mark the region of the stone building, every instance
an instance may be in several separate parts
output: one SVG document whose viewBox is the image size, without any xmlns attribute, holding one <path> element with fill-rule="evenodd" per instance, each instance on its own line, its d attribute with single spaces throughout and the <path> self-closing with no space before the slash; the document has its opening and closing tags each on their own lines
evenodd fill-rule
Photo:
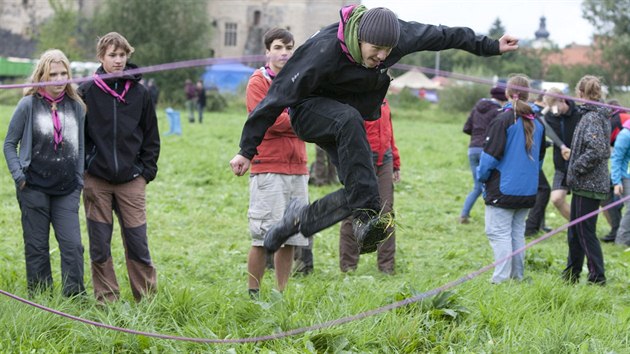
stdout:
<svg viewBox="0 0 630 354">
<path fill-rule="evenodd" d="M 212 39 L 208 46 L 209 56 L 221 58 L 264 54 L 262 37 L 266 30 L 275 26 L 289 29 L 294 35 L 298 46 L 322 27 L 339 20 L 339 9 L 343 6 L 360 1 L 338 0 L 206 0 L 209 21 L 211 21 Z M 39 26 L 54 13 L 48 0 L 0 0 L 0 29 L 22 37 L 26 41 L 31 41 Z M 101 0 L 76 0 L 68 3 L 84 16 L 91 17 L 97 8 L 105 2 Z M 202 0 L 186 0 L 190 1 L 204 1 Z"/>
</svg>

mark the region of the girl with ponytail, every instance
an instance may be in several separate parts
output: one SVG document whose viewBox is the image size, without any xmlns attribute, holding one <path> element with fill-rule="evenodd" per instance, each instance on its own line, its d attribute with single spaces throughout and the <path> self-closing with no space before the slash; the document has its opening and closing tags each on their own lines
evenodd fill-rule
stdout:
<svg viewBox="0 0 630 354">
<path fill-rule="evenodd" d="M 529 210 L 535 203 L 538 185 L 539 172 L 544 158 L 544 127 L 535 117 L 534 112 L 527 102 L 529 85 L 529 81 L 524 75 L 517 75 L 510 78 L 507 83 L 506 94 L 510 102 L 504 106 L 504 111 L 493 120 L 488 129 L 484 149 L 481 155 L 477 176 L 480 182 L 484 183 L 485 217 L 485 229 L 494 254 L 495 262 L 502 260 L 495 268 L 492 278 L 492 283 L 499 283 L 511 279 L 522 280 L 524 271 L 524 252 L 508 257 L 515 251 L 525 246 L 525 220 Z"/>
</svg>

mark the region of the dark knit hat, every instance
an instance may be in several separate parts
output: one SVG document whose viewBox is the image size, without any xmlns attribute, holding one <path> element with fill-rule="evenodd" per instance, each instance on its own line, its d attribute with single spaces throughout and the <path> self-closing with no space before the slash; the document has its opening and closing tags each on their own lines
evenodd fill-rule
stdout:
<svg viewBox="0 0 630 354">
<path fill-rule="evenodd" d="M 506 98 L 505 91 L 506 89 L 502 87 L 493 87 L 490 91 L 491 97 L 497 100 L 502 101 L 507 101 L 507 96 Z"/>
<path fill-rule="evenodd" d="M 395 47 L 398 42 L 400 34 L 400 27 L 397 16 L 390 10 L 382 7 L 378 7 L 369 10 L 364 13 L 359 23 L 358 36 L 360 41 L 367 42 L 375 45 L 389 47 Z"/>
</svg>

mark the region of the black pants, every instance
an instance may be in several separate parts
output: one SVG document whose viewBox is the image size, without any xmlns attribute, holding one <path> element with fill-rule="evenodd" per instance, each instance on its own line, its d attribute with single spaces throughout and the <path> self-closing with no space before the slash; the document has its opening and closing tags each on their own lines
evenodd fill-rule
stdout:
<svg viewBox="0 0 630 354">
<path fill-rule="evenodd" d="M 597 215 L 594 216 L 570 227 L 568 231 L 568 242 L 569 250 L 567 266 L 564 272 L 564 277 L 573 282 L 577 282 L 581 273 L 585 255 L 589 273 L 587 281 L 595 283 L 605 283 L 606 280 L 604 272 L 604 261 L 600 243 L 596 236 L 596 231 Z M 593 199 L 574 194 L 571 203 L 571 220 L 574 220 L 598 209 L 600 204 L 600 200 Z"/>
<path fill-rule="evenodd" d="M 327 195 L 309 205 L 305 215 L 301 220 L 300 231 L 307 237 L 336 223 L 353 214 L 357 215 L 362 211 L 369 210 L 378 211 L 381 205 L 379 194 L 377 180 L 373 165 L 371 148 L 368 142 L 363 119 L 357 110 L 350 106 L 328 98 L 320 97 L 314 97 L 306 100 L 291 109 L 291 120 L 292 126 L 298 137 L 307 142 L 315 143 L 327 152 L 332 162 L 337 168 L 340 181 L 345 187 Z"/>
<path fill-rule="evenodd" d="M 81 241 L 79 218 L 79 205 L 81 191 L 78 189 L 67 195 L 60 196 L 48 194 L 27 187 L 17 191 L 17 198 L 20 206 L 25 250 L 26 269 L 28 288 L 31 293 L 50 288 L 53 282 L 50 260 L 49 243 L 49 233 L 51 224 L 58 243 L 61 263 L 61 278 L 64 296 L 73 296 L 84 292 L 84 248 Z"/>
<path fill-rule="evenodd" d="M 550 198 L 551 189 L 548 181 L 542 170 L 540 170 L 537 194 L 535 204 L 530 210 L 526 222 L 526 232 L 531 231 L 536 232 L 542 229 L 544 225 L 545 215 L 545 211 Z"/>
</svg>

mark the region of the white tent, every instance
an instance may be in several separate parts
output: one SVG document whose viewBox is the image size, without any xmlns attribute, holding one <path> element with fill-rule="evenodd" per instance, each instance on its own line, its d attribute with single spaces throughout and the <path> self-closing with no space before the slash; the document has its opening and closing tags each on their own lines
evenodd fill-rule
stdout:
<svg viewBox="0 0 630 354">
<path fill-rule="evenodd" d="M 414 69 L 409 71 L 402 75 L 397 77 L 391 82 L 390 86 L 390 90 L 394 92 L 399 92 L 406 87 L 412 89 L 418 90 L 422 89 L 429 90 L 435 90 L 441 88 L 439 84 L 429 79 L 426 75 L 419 71 Z"/>
</svg>

